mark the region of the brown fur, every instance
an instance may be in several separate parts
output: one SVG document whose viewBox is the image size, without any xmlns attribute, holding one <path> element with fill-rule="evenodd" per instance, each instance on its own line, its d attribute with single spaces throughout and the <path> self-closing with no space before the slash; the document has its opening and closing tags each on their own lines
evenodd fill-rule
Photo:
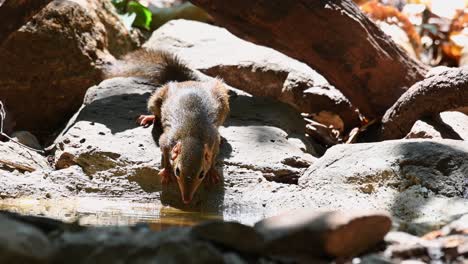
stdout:
<svg viewBox="0 0 468 264">
<path fill-rule="evenodd" d="M 229 106 L 227 88 L 220 80 L 205 82 L 198 82 L 192 81 L 166 84 L 153 94 L 149 101 L 148 106 L 155 116 L 160 119 L 163 127 L 163 133 L 160 138 L 159 143 L 163 154 L 162 165 L 166 171 L 175 174 L 184 202 L 190 201 L 206 175 L 213 181 L 217 180 L 218 176 L 215 166 L 216 158 L 219 152 L 220 138 L 218 128 L 225 120 L 229 112 Z"/>
<path fill-rule="evenodd" d="M 126 55 L 123 59 L 118 61 L 105 69 L 105 74 L 106 78 L 119 77 L 142 77 L 148 79 L 156 85 L 162 85 L 170 81 L 175 81 L 180 82 L 192 80 L 197 80 L 196 76 L 190 68 L 189 68 L 175 56 L 167 52 L 158 50 L 140 49 Z"/>
<path fill-rule="evenodd" d="M 163 85 L 153 93 L 148 102 L 148 110 L 153 114 L 155 119 L 160 120 L 163 128 L 163 132 L 159 139 L 159 143 L 162 153 L 161 165 L 163 169 L 159 172 L 165 184 L 174 174 L 176 179 L 184 202 L 188 203 L 204 179 L 209 177 L 212 182 L 216 182 L 219 178 L 215 165 L 220 143 L 220 136 L 217 128 L 223 124 L 229 112 L 228 90 L 222 81 L 217 79 L 204 82 L 198 81 L 193 72 L 176 57 L 161 51 L 140 50 L 127 55 L 124 60 L 113 65 L 108 72 L 108 77 L 125 76 L 130 77 L 143 77 L 158 85 Z"/>
</svg>

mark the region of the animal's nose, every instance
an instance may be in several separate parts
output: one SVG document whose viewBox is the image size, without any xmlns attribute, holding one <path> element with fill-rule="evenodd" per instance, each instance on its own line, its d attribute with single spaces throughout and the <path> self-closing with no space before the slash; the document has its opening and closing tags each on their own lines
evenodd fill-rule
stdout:
<svg viewBox="0 0 468 264">
<path fill-rule="evenodd" d="M 192 199 L 192 195 L 184 193 L 182 195 L 182 199 L 183 203 L 187 205 L 188 204 L 190 204 Z"/>
</svg>

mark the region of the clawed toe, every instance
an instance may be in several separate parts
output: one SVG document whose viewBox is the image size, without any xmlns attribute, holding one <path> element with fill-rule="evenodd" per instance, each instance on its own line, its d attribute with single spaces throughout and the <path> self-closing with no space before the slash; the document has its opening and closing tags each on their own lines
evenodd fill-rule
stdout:
<svg viewBox="0 0 468 264">
<path fill-rule="evenodd" d="M 153 115 L 140 115 L 137 119 L 137 124 L 144 127 L 144 128 L 148 127 L 152 124 L 153 124 L 155 120 L 155 116 Z"/>
</svg>

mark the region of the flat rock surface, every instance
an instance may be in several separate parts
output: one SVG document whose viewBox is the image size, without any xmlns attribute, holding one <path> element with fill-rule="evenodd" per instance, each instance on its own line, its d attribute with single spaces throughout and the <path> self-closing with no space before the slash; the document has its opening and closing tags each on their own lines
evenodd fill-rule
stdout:
<svg viewBox="0 0 468 264">
<path fill-rule="evenodd" d="M 425 226 L 445 220 L 466 211 L 468 156 L 468 142 L 451 140 L 402 140 L 363 144 L 341 145 L 330 148 L 321 159 L 315 158 L 313 149 L 304 137 L 304 124 L 299 114 L 287 105 L 269 99 L 252 97 L 235 89 L 231 91 L 231 116 L 220 130 L 222 136 L 221 153 L 217 164 L 223 175 L 222 184 L 215 186 L 202 185 L 190 208 L 181 204 L 178 191 L 174 183 L 162 187 L 159 177 L 160 153 L 153 140 L 154 130 L 135 126 L 135 118 L 145 111 L 146 100 L 155 88 L 142 79 L 114 78 L 89 89 L 83 104 L 56 141 L 54 164 L 59 170 L 47 168 L 28 173 L 1 171 L 3 185 L 1 208 L 36 214 L 43 214 L 69 220 L 80 218 L 83 223 L 113 224 L 126 224 L 142 221 L 156 222 L 162 227 L 167 224 L 184 225 L 207 219 L 234 220 L 249 224 L 285 211 L 305 207 L 337 210 L 374 209 L 389 210 L 397 219 L 396 223 L 411 221 Z"/>
</svg>

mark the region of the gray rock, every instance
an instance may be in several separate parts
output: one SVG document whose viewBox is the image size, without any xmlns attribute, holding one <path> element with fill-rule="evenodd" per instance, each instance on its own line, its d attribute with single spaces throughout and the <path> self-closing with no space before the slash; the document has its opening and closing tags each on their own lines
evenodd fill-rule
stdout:
<svg viewBox="0 0 468 264">
<path fill-rule="evenodd" d="M 428 139 L 432 138 L 434 139 L 443 138 L 463 140 L 468 140 L 468 117 L 465 113 L 453 111 L 449 111 L 440 113 L 440 117 L 435 120 L 430 119 L 428 120 L 418 120 L 413 126 L 411 130 L 405 138 L 424 138 Z"/>
<path fill-rule="evenodd" d="M 283 207 L 274 205 L 274 211 L 266 207 L 272 192 L 284 190 L 284 194 L 298 187 L 274 182 L 296 181 L 305 170 L 307 165 L 317 159 L 310 154 L 315 152 L 304 136 L 304 123 L 299 114 L 287 105 L 265 98 L 255 98 L 234 89 L 231 96 L 231 114 L 225 125 L 220 130 L 223 140 L 219 162 L 224 174 L 224 184 L 213 187 L 203 186 L 196 196 L 192 205 L 188 208 L 181 203 L 177 187 L 173 184 L 162 186 L 157 175 L 161 158 L 159 149 L 154 142 L 151 130 L 136 126 L 135 120 L 138 115 L 146 112 L 145 107 L 147 98 L 155 88 L 143 80 L 127 78 L 116 78 L 103 82 L 98 86 L 89 89 L 81 109 L 70 121 L 66 128 L 56 140 L 57 150 L 55 154 L 57 168 L 64 168 L 64 172 L 76 171 L 76 175 L 64 177 L 59 174 L 49 173 L 55 183 L 67 186 L 71 190 L 64 192 L 71 196 L 85 197 L 97 194 L 129 199 L 134 202 L 150 202 L 157 208 L 163 203 L 186 209 L 194 209 L 223 215 L 225 220 L 241 220 L 245 223 L 253 223 L 267 214 L 272 214 Z M 287 204 L 281 193 L 275 200 L 282 204 Z M 80 173 L 76 168 L 78 165 L 84 171 Z M 236 212 L 240 210 L 246 214 L 241 216 Z"/>
<path fill-rule="evenodd" d="M 466 113 L 458 112 L 454 112 L 456 111 L 452 112 L 444 112 L 440 113 L 441 120 L 448 126 L 463 140 L 468 140 L 468 116 Z"/>
<path fill-rule="evenodd" d="M 42 146 L 40 144 L 37 138 L 31 133 L 27 131 L 17 131 L 13 133 L 12 133 L 11 137 L 16 141 L 24 145 L 37 150 L 42 150 Z"/>
<path fill-rule="evenodd" d="M 64 233 L 54 239 L 54 248 L 53 263 L 148 263 L 222 263 L 223 257 L 221 253 L 208 243 L 190 239 L 189 230 L 186 228 L 169 229 L 161 232 L 153 232 L 147 229 L 136 229 L 125 227 L 107 227 L 103 228 L 90 228 L 80 232 L 73 231 Z"/>
<path fill-rule="evenodd" d="M 169 22 L 154 32 L 148 42 L 143 45 L 147 48 L 168 50 L 178 55 L 192 67 L 210 76 L 218 76 L 231 86 L 239 88 L 255 96 L 266 96 L 273 97 L 292 106 L 302 112 L 315 113 L 326 110 L 334 112 L 340 115 L 347 125 L 358 124 L 359 119 L 351 104 L 342 93 L 332 86 L 320 75 L 305 64 L 284 55 L 270 48 L 259 46 L 238 38 L 222 28 L 203 23 L 184 20 L 175 20 Z"/>
<path fill-rule="evenodd" d="M 403 244 L 408 245 L 419 244 L 423 244 L 424 242 L 425 241 L 420 238 L 404 232 L 399 232 L 394 231 L 390 232 L 385 236 L 384 241 L 389 244 Z"/>
<path fill-rule="evenodd" d="M 48 263 L 50 254 L 52 249 L 48 238 L 40 231 L 32 226 L 15 221 L 4 216 L 0 216 L 0 263 Z"/>
<path fill-rule="evenodd" d="M 386 233 L 390 230 L 392 221 L 387 213 L 358 211 L 348 212 L 307 210 L 301 210 L 265 219 L 255 224 L 255 229 L 262 233 L 266 239 L 265 252 L 267 254 L 277 256 L 287 256 L 299 258 L 305 256 L 319 256 L 348 257 L 355 256 L 364 251 L 369 249 L 383 239 Z"/>
<path fill-rule="evenodd" d="M 259 234 L 251 227 L 234 222 L 207 222 L 193 227 L 191 233 L 196 237 L 237 251 L 247 253 L 258 253 L 263 246 L 263 237 Z"/>
<path fill-rule="evenodd" d="M 231 93 L 232 114 L 220 131 L 223 138 L 218 167 L 224 178 L 221 184 L 214 186 L 203 185 L 190 206 L 182 205 L 176 184 L 162 187 L 157 175 L 160 163 L 160 152 L 153 139 L 151 129 L 138 128 L 134 122 L 138 115 L 145 112 L 146 101 L 153 87 L 143 80 L 124 78 L 114 78 L 89 89 L 83 105 L 56 140 L 55 166 L 61 170 L 42 168 L 30 173 L 2 172 L 2 207 L 24 213 L 41 214 L 71 221 L 78 217 L 86 224 L 127 224 L 142 221 L 157 221 L 164 227 L 169 223 L 188 224 L 211 218 L 228 221 L 232 220 L 247 224 L 290 210 L 306 207 L 336 210 L 381 209 L 391 211 L 403 226 L 410 222 L 432 228 L 467 210 L 468 202 L 461 198 L 466 196 L 467 142 L 447 140 L 406 140 L 334 146 L 319 161 L 311 155 L 315 152 L 304 136 L 304 123 L 296 111 L 287 105 L 265 98 L 257 98 L 233 89 Z M 185 211 L 176 211 L 162 205 L 170 205 Z"/>
<path fill-rule="evenodd" d="M 48 163 L 46 158 L 34 151 L 28 149 L 11 141 L 7 142 L 2 142 L 0 145 L 0 174 L 4 171 L 8 171 L 17 170 L 24 172 L 29 172 L 42 169 L 45 170 L 50 169 L 50 165 Z"/>
<path fill-rule="evenodd" d="M 391 210 L 392 214 L 403 220 L 424 223 L 441 221 L 465 211 L 468 203 L 464 198 L 467 192 L 466 181 L 468 173 L 468 143 L 464 141 L 442 140 L 396 140 L 376 143 L 345 145 L 339 145 L 331 148 L 316 162 L 306 171 L 299 181 L 299 185 L 306 189 L 313 189 L 315 193 L 320 193 L 324 196 L 334 194 L 331 203 L 341 208 L 356 208 L 357 204 L 365 208 L 377 208 Z"/>
<path fill-rule="evenodd" d="M 415 122 L 415 123 L 411 129 L 411 130 L 405 137 L 405 138 L 410 139 L 416 139 L 420 138 L 425 139 L 439 139 L 443 138 L 440 132 L 433 126 L 426 122 L 421 120 L 419 120 Z"/>
</svg>

